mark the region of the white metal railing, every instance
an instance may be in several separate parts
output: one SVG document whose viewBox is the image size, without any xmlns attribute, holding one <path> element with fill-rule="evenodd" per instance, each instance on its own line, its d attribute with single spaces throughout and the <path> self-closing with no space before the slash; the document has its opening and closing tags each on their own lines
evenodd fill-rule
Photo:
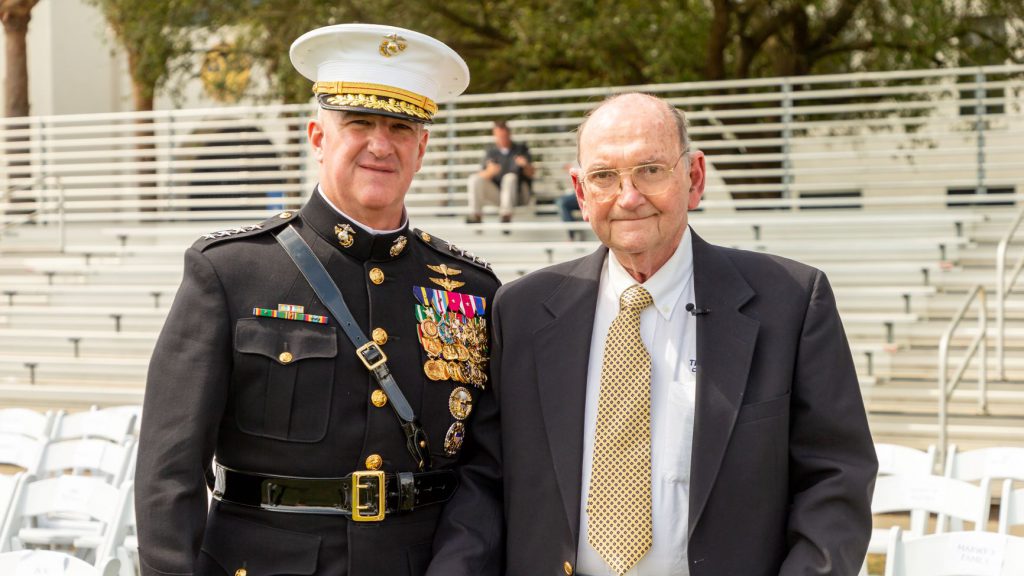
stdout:
<svg viewBox="0 0 1024 576">
<path fill-rule="evenodd" d="M 14 226 L 30 223 L 40 223 L 47 224 L 54 221 L 58 226 L 57 243 L 58 251 L 63 252 L 66 246 L 66 207 L 63 183 L 58 175 L 43 175 L 33 181 L 33 186 L 50 180 L 54 182 L 52 189 L 56 191 L 56 198 L 52 201 L 40 197 L 25 213 L 26 207 L 15 203 L 9 206 L 15 213 L 15 218 L 5 221 L 0 221 L 0 236 Z M 10 195 L 12 191 L 9 190 L 6 195 Z"/>
<path fill-rule="evenodd" d="M 997 247 L 996 266 L 996 282 L 997 300 L 996 305 L 997 329 L 996 352 L 1000 379 L 1006 382 L 1005 355 L 1005 327 L 1006 301 L 1017 282 L 1024 267 L 1024 252 L 1018 259 L 1007 280 L 1007 260 L 1009 247 L 1014 239 L 1022 221 L 1024 221 L 1024 211 L 1020 211 L 1017 215 L 1000 241 Z"/>
<path fill-rule="evenodd" d="M 1024 64 L 986 67 L 798 77 L 469 95 L 443 106 L 433 127 L 423 167 L 407 199 L 413 204 L 466 209 L 465 177 L 477 169 L 482 147 L 491 142 L 490 121 L 508 116 L 516 139 L 529 143 L 540 170 L 536 187 L 542 195 L 557 195 L 569 187 L 563 166 L 575 158 L 575 126 L 601 96 L 636 90 L 658 94 L 688 112 L 694 143 L 708 154 L 710 185 L 705 207 L 736 209 L 760 202 L 782 209 L 851 203 L 865 210 L 944 208 L 953 189 L 974 194 L 955 198 L 969 203 L 1020 202 L 1015 193 L 1024 193 L 1024 177 L 1018 163 L 1024 135 Z M 304 126 L 314 107 L 300 104 L 0 119 L 0 190 L 11 190 L 7 203 L 55 202 L 63 194 L 68 214 L 109 214 L 112 219 L 154 219 L 165 210 L 177 217 L 207 219 L 209 210 L 233 211 L 290 205 L 308 194 L 315 180 L 315 165 L 306 152 Z M 60 176 L 64 190 L 51 189 L 49 176 Z M 14 208 L 0 204 L 0 222 L 7 221 L 3 213 Z M 832 200 L 830 196 L 848 193 L 857 197 Z"/>
<path fill-rule="evenodd" d="M 948 403 L 959 384 L 975 355 L 979 354 L 978 367 L 978 407 L 980 412 L 984 414 L 988 412 L 987 399 L 987 307 L 985 286 L 978 284 L 971 290 L 960 309 L 954 316 L 940 339 L 938 352 L 939 424 L 939 449 L 944 451 L 948 441 Z M 953 376 L 949 377 L 949 348 L 954 334 L 976 299 L 978 303 L 978 324 L 977 333 L 968 347 L 958 368 Z"/>
</svg>

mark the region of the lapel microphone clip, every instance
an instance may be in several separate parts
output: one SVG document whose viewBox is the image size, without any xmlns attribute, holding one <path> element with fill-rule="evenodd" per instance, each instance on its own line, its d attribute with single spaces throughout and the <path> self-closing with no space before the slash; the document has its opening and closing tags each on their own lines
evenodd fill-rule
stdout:
<svg viewBox="0 0 1024 576">
<path fill-rule="evenodd" d="M 685 306 L 685 310 L 695 317 L 710 314 L 712 309 L 708 308 L 696 308 L 695 303 L 687 303 Z"/>
</svg>

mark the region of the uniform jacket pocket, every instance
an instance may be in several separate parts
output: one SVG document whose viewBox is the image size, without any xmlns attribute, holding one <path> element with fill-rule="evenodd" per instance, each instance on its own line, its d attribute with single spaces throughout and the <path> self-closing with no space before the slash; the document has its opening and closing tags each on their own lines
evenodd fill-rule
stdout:
<svg viewBox="0 0 1024 576">
<path fill-rule="evenodd" d="M 338 351 L 336 327 L 294 321 L 264 318 L 244 318 L 235 323 L 235 363 L 232 379 L 236 409 L 236 422 L 239 429 L 253 435 L 297 442 L 319 442 L 326 434 L 334 385 L 334 371 Z"/>
</svg>

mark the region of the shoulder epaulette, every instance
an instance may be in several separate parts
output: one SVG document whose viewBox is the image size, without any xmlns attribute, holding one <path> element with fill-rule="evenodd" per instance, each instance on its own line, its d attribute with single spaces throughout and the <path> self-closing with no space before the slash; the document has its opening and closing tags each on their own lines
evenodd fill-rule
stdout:
<svg viewBox="0 0 1024 576">
<path fill-rule="evenodd" d="M 491 275 L 495 275 L 492 269 L 491 264 L 470 252 L 460 248 L 453 244 L 430 234 L 419 229 L 413 229 L 414 236 L 425 244 L 441 254 L 449 256 L 473 265 L 484 270 Z"/>
<path fill-rule="evenodd" d="M 243 225 L 203 234 L 195 243 L 195 247 L 201 251 L 225 241 L 240 239 L 254 236 L 271 231 L 284 226 L 293 220 L 298 216 L 298 211 L 284 211 L 257 224 Z"/>
</svg>

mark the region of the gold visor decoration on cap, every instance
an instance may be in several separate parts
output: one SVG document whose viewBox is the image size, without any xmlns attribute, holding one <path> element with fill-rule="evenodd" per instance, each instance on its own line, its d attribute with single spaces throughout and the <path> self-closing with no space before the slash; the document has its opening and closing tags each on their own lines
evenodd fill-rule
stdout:
<svg viewBox="0 0 1024 576">
<path fill-rule="evenodd" d="M 431 120 L 438 109 L 437 105 L 433 100 L 413 92 L 381 84 L 334 81 L 319 81 L 313 84 L 313 90 L 323 105 L 351 108 L 362 108 L 409 116 L 423 120 Z"/>
</svg>

